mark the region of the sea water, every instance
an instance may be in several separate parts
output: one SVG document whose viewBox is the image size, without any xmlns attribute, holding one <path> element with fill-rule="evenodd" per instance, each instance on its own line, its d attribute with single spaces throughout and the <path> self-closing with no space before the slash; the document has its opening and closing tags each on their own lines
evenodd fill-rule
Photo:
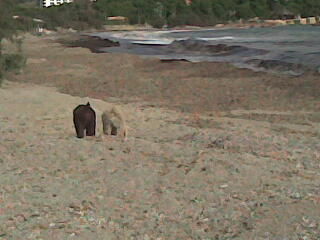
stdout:
<svg viewBox="0 0 320 240">
<path fill-rule="evenodd" d="M 307 70 L 314 70 L 319 71 L 320 67 L 320 27 L 308 25 L 289 25 L 285 26 L 227 29 L 185 30 L 142 31 L 120 32 L 109 32 L 90 34 L 102 38 L 106 38 L 120 42 L 120 47 L 104 48 L 102 50 L 108 52 L 118 52 L 135 54 L 143 56 L 152 57 L 163 59 L 182 59 L 194 62 L 208 61 L 213 62 L 229 62 L 239 67 L 245 67 L 255 70 L 280 72 L 292 74 L 301 74 Z M 223 52 L 214 52 L 208 51 L 208 46 L 220 44 L 236 47 L 237 51 Z"/>
</svg>

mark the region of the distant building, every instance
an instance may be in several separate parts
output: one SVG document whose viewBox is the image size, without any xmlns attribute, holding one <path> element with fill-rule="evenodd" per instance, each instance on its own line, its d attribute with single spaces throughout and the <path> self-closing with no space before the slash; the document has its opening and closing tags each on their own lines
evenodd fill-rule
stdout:
<svg viewBox="0 0 320 240">
<path fill-rule="evenodd" d="M 40 0 L 40 5 L 43 7 L 47 7 L 60 5 L 64 3 L 70 3 L 74 1 L 72 0 Z"/>
<path fill-rule="evenodd" d="M 40 4 L 40 6 L 45 7 L 56 6 L 60 5 L 64 3 L 70 3 L 75 1 L 77 0 L 39 0 Z M 87 0 L 93 2 L 98 1 L 96 0 Z"/>
</svg>

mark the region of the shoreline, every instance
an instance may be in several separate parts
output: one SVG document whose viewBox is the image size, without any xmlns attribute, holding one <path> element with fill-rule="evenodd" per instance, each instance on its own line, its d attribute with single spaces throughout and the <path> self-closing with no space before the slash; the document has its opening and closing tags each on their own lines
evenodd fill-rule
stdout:
<svg viewBox="0 0 320 240">
<path fill-rule="evenodd" d="M 78 47 L 86 48 L 90 50 L 93 53 L 104 53 L 104 51 L 99 50 L 100 48 L 121 46 L 120 45 L 120 44 L 111 40 L 107 39 L 103 39 L 99 37 L 93 36 L 88 35 L 84 33 L 79 33 L 81 34 L 70 36 L 72 37 L 68 36 L 67 39 L 58 39 L 57 42 L 67 47 L 73 48 Z"/>
</svg>

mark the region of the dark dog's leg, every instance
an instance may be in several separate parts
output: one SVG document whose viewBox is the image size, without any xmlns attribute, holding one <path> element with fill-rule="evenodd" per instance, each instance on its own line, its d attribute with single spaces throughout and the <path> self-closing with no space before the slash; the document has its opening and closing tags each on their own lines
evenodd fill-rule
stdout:
<svg viewBox="0 0 320 240">
<path fill-rule="evenodd" d="M 75 114 L 74 113 L 73 119 L 74 125 L 76 132 L 78 138 L 83 138 L 84 136 L 84 127 L 82 123 L 81 125 L 81 122 Z"/>
<path fill-rule="evenodd" d="M 86 136 L 95 136 L 95 132 L 96 124 L 95 120 L 90 121 L 87 125 L 86 130 Z"/>
<path fill-rule="evenodd" d="M 84 128 L 81 124 L 76 122 L 75 125 L 76 133 L 78 138 L 83 138 L 84 136 Z"/>
</svg>

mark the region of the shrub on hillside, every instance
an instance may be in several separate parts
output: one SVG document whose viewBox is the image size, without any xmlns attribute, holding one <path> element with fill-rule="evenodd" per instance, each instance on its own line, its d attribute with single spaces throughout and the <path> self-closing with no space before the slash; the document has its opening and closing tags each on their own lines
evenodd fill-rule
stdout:
<svg viewBox="0 0 320 240">
<path fill-rule="evenodd" d="M 20 52 L 16 53 L 12 53 L 12 54 L 5 53 L 0 54 L 0 86 L 4 77 L 6 73 L 11 72 L 18 74 L 23 67 L 25 66 L 26 62 L 26 57 Z"/>
<path fill-rule="evenodd" d="M 161 28 L 166 24 L 165 19 L 159 18 L 153 18 L 155 19 L 151 19 L 149 23 L 152 27 L 157 28 Z"/>
<path fill-rule="evenodd" d="M 12 16 L 13 16 L 15 6 L 14 1 L 8 0 L 1 0 L 0 3 L 0 85 L 4 75 L 8 70 L 11 71 L 16 70 L 25 63 L 25 58 L 24 61 L 22 55 L 18 54 L 11 54 L 4 52 L 2 44 L 2 39 L 9 39 L 13 40 L 13 37 L 17 32 L 20 26 L 20 23 L 15 21 Z M 21 41 L 16 41 L 18 52 L 21 52 Z"/>
<path fill-rule="evenodd" d="M 24 56 L 20 53 L 15 53 L 13 54 L 2 54 L 1 61 L 1 68 L 6 72 L 13 72 L 18 73 L 19 70 L 25 66 L 26 62 L 26 57 Z"/>
</svg>

